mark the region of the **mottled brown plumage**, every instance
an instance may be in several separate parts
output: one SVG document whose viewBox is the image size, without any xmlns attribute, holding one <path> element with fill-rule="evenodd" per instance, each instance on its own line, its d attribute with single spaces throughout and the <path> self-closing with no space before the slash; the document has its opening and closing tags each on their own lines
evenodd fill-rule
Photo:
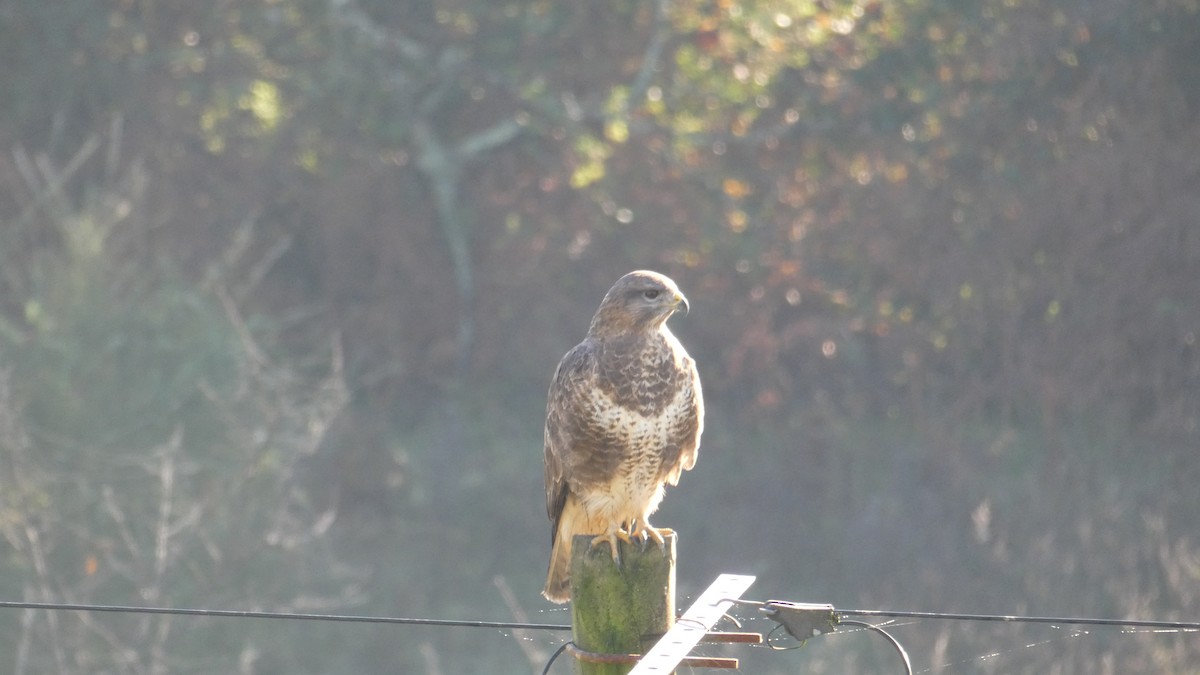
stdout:
<svg viewBox="0 0 1200 675">
<path fill-rule="evenodd" d="M 676 485 L 682 472 L 694 466 L 703 425 L 703 403 L 696 365 L 666 326 L 666 320 L 680 307 L 687 312 L 687 301 L 670 278 L 654 272 L 637 270 L 624 276 L 609 290 L 593 318 L 586 338 L 561 359 L 549 389 L 545 435 L 544 473 L 548 514 L 552 522 L 552 550 L 544 596 L 555 603 L 569 600 L 569 567 L 572 539 L 576 534 L 592 534 L 592 546 L 607 542 L 617 561 L 617 540 L 652 539 L 661 544 L 666 530 L 654 529 L 647 520 L 662 499 L 665 484 Z"/>
</svg>

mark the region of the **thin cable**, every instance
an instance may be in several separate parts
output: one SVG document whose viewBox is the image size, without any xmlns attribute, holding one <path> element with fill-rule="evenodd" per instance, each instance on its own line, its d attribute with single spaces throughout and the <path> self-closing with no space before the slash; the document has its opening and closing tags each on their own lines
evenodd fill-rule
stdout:
<svg viewBox="0 0 1200 675">
<path fill-rule="evenodd" d="M 449 627 L 544 630 L 571 630 L 570 625 L 467 620 L 463 620 L 324 614 L 188 608 L 180 608 L 60 603 L 0 601 L 0 609 L 27 609 L 42 610 L 174 615 L 263 619 L 276 619 L 345 622 L 419 625 Z"/>
<path fill-rule="evenodd" d="M 905 669 L 906 675 L 913 675 L 913 671 L 910 659 L 906 651 L 900 642 L 896 638 L 879 626 L 871 624 L 867 622 L 850 619 L 839 619 L 838 626 L 858 626 L 881 634 L 893 646 L 900 656 L 903 662 Z"/>
<path fill-rule="evenodd" d="M 1153 628 L 1160 628 L 1187 631 L 1200 631 L 1200 622 L 1121 619 L 1098 619 L 1094 618 L 975 614 L 881 610 L 835 609 L 837 615 L 886 617 L 887 618 L 905 618 L 1023 623 L 1061 624 Z"/>
<path fill-rule="evenodd" d="M 551 667 L 555 661 L 573 642 L 566 642 L 557 649 L 551 656 L 547 662 L 542 672 L 542 675 L 548 675 Z"/>
<path fill-rule="evenodd" d="M 452 627 L 464 627 L 541 630 L 571 630 L 570 625 L 533 623 L 349 615 L 187 608 L 11 601 L 0 601 L 0 609 L 36 609 L 54 611 L 78 611 L 225 617 L 421 625 Z M 1084 625 L 1172 629 L 1184 631 L 1200 631 L 1200 622 L 1150 620 L 979 614 L 855 609 L 834 609 L 838 616 L 867 616 L 895 618 Z"/>
</svg>

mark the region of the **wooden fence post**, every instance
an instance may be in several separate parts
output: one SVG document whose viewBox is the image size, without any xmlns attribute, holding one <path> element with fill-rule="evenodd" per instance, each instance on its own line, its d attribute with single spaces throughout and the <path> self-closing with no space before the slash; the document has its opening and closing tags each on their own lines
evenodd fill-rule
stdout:
<svg viewBox="0 0 1200 675">
<path fill-rule="evenodd" d="M 570 577 L 573 643 L 581 650 L 595 654 L 613 655 L 642 654 L 673 625 L 675 613 L 675 570 L 676 536 L 672 534 L 665 536 L 665 546 L 661 549 L 654 543 L 619 544 L 620 566 L 614 564 L 608 545 L 591 548 L 592 535 L 577 535 L 573 541 Z M 622 675 L 632 669 L 633 663 L 604 663 L 578 659 L 579 669 L 583 675 Z"/>
</svg>

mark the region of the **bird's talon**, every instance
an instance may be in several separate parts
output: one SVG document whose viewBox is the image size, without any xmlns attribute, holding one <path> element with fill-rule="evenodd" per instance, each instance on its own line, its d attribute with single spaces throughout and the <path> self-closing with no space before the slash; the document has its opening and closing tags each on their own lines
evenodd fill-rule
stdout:
<svg viewBox="0 0 1200 675">
<path fill-rule="evenodd" d="M 620 566 L 620 556 L 617 542 L 618 534 L 610 532 L 605 534 L 595 536 L 592 540 L 590 545 L 593 549 L 605 543 L 609 545 L 610 550 L 614 564 Z"/>
<path fill-rule="evenodd" d="M 638 538 L 644 551 L 645 546 L 649 544 L 651 539 L 655 542 L 661 551 L 665 551 L 665 537 L 675 534 L 673 530 L 669 528 L 656 528 L 644 522 L 635 525 L 634 530 L 634 536 Z"/>
</svg>

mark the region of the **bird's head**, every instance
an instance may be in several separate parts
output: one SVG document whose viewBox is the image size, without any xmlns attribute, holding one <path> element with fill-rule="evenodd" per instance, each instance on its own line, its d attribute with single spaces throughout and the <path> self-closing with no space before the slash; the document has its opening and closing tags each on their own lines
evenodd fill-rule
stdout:
<svg viewBox="0 0 1200 675">
<path fill-rule="evenodd" d="M 617 281 L 605 296 L 592 322 L 591 332 L 625 332 L 648 329 L 658 329 L 674 312 L 682 310 L 686 314 L 689 309 L 688 301 L 669 277 L 653 271 L 640 270 L 626 274 Z"/>
</svg>

